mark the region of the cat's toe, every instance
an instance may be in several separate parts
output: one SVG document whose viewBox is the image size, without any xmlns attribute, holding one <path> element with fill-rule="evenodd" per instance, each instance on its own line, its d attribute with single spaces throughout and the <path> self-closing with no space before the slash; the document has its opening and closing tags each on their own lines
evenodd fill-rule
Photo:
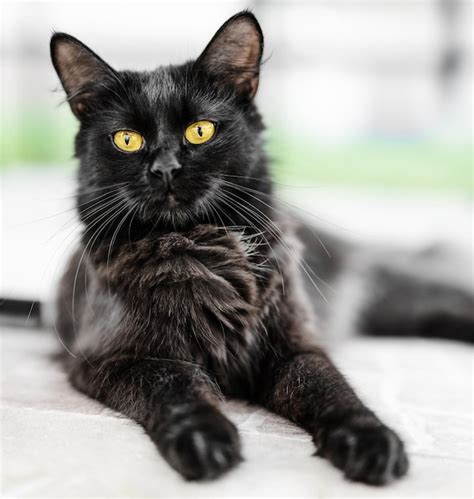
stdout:
<svg viewBox="0 0 474 499">
<path fill-rule="evenodd" d="M 181 418 L 166 428 L 161 439 L 160 450 L 169 463 L 185 478 L 189 480 L 203 480 L 216 478 L 232 468 L 242 460 L 240 450 L 240 440 L 236 427 L 222 415 L 216 411 L 204 411 Z"/>
<path fill-rule="evenodd" d="M 331 461 L 334 465 L 343 470 L 346 477 L 351 480 L 364 482 L 373 485 L 384 485 L 406 474 L 408 470 L 408 460 L 403 443 L 395 432 L 385 426 L 379 425 L 360 426 L 347 424 L 339 426 L 329 430 L 323 446 L 318 453 Z"/>
</svg>

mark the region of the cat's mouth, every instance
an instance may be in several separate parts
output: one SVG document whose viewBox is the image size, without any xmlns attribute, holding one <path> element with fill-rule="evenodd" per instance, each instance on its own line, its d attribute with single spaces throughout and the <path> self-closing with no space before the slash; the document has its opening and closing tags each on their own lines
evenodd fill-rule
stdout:
<svg viewBox="0 0 474 499">
<path fill-rule="evenodd" d="M 168 185 L 160 189 L 152 189 L 148 197 L 154 205 L 163 207 L 168 208 L 173 208 L 178 206 L 184 200 L 172 186 Z"/>
<path fill-rule="evenodd" d="M 145 210 L 149 215 L 150 218 L 163 217 L 166 219 L 170 217 L 172 218 L 176 217 L 180 218 L 182 215 L 183 207 L 191 201 L 181 197 L 175 190 L 171 190 L 149 193 L 146 199 L 142 200 L 144 204 Z"/>
<path fill-rule="evenodd" d="M 165 196 L 164 200 L 168 208 L 176 208 L 179 203 L 179 202 L 176 197 L 175 193 L 171 190 L 169 190 L 165 195 Z"/>
<path fill-rule="evenodd" d="M 155 223 L 156 219 L 166 223 L 170 222 L 178 224 L 183 223 L 188 223 L 190 218 L 194 215 L 199 215 L 203 209 L 203 205 L 207 205 L 207 200 L 214 190 L 202 184 L 186 188 L 174 185 L 167 188 L 154 188 L 149 185 L 144 186 L 141 190 L 136 190 L 129 193 L 130 202 L 133 204 L 138 203 L 141 207 L 139 211 L 143 221 Z"/>
</svg>

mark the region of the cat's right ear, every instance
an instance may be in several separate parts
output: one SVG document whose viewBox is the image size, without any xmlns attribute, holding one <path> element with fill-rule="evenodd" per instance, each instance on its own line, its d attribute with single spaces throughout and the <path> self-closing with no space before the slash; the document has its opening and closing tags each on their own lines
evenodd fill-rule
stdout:
<svg viewBox="0 0 474 499">
<path fill-rule="evenodd" d="M 104 61 L 80 41 L 66 33 L 55 33 L 51 39 L 50 46 L 52 63 L 59 77 L 67 96 L 68 101 L 74 114 L 81 120 L 91 111 L 98 85 L 116 76 L 115 71 Z"/>
</svg>

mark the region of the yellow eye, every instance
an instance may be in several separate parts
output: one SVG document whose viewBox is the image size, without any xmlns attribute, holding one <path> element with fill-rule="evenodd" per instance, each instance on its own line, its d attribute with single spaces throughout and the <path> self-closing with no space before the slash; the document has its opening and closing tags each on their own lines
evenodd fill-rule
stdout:
<svg viewBox="0 0 474 499">
<path fill-rule="evenodd" d="M 138 133 L 133 131 L 127 130 L 121 130 L 113 133 L 113 141 L 116 146 L 121 150 L 127 152 L 135 152 L 141 149 L 144 141 L 143 137 Z"/>
<path fill-rule="evenodd" d="M 186 129 L 184 134 L 187 141 L 193 144 L 202 144 L 210 140 L 213 136 L 215 132 L 215 125 L 211 122 L 206 120 L 202 120 L 191 124 Z"/>
</svg>

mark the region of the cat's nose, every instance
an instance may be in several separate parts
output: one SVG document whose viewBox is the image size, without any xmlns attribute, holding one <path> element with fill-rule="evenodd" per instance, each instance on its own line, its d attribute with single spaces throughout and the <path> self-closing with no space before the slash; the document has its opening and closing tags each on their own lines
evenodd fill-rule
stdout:
<svg viewBox="0 0 474 499">
<path fill-rule="evenodd" d="M 150 172 L 155 178 L 160 179 L 168 186 L 170 185 L 174 177 L 178 174 L 182 167 L 176 159 L 173 157 L 166 160 L 155 160 L 150 168 Z"/>
</svg>

